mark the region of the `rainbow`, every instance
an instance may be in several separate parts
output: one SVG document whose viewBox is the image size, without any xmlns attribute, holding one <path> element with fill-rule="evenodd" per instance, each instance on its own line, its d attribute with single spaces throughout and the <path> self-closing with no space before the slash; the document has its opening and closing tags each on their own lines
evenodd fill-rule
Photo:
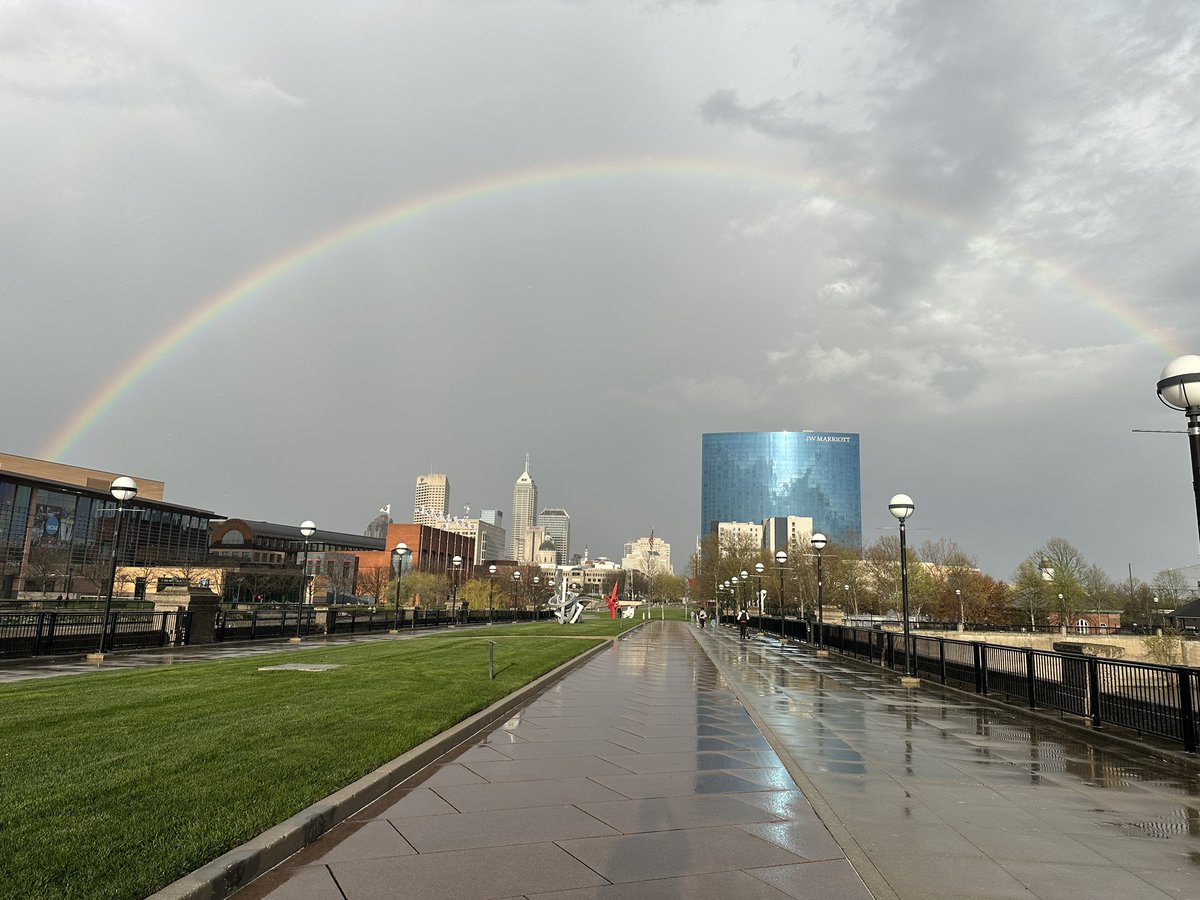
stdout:
<svg viewBox="0 0 1200 900">
<path fill-rule="evenodd" d="M 87 431 L 175 349 L 298 268 L 353 241 L 393 225 L 439 210 L 513 192 L 582 181 L 644 176 L 748 181 L 810 190 L 860 205 L 887 208 L 907 217 L 927 221 L 954 231 L 973 233 L 976 229 L 953 215 L 903 198 L 870 191 L 859 185 L 816 172 L 793 173 L 708 161 L 673 158 L 630 161 L 597 161 L 513 171 L 432 191 L 372 212 L 303 243 L 240 278 L 207 299 L 137 353 L 118 372 L 87 399 L 48 441 L 40 456 L 57 460 L 66 455 Z M 1139 337 L 1160 347 L 1170 357 L 1183 352 L 1159 338 L 1159 329 L 1137 309 L 1068 268 L 992 238 L 993 245 L 1010 257 L 1020 258 L 1060 283 L 1065 283 Z"/>
</svg>

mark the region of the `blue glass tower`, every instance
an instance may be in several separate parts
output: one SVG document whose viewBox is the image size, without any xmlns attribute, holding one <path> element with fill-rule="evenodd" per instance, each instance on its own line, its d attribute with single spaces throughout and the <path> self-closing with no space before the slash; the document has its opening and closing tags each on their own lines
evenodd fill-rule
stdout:
<svg viewBox="0 0 1200 900">
<path fill-rule="evenodd" d="M 842 546 L 861 549 L 861 504 L 859 434 L 799 431 L 775 432 L 711 433 L 702 435 L 701 534 L 708 534 L 716 521 L 759 522 L 774 515 L 812 517 L 814 528 Z"/>
</svg>

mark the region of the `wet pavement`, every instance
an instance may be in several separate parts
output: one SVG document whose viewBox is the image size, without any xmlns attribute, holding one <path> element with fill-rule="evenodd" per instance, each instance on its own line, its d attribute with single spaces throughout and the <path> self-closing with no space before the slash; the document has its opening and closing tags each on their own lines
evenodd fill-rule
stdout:
<svg viewBox="0 0 1200 900">
<path fill-rule="evenodd" d="M 63 656 L 20 658 L 0 660 L 0 684 L 39 679 L 117 671 L 158 666 L 254 657 L 285 652 L 356 643 L 411 639 L 433 634 L 445 634 L 449 629 L 404 630 L 398 636 L 380 632 L 327 636 L 321 635 L 305 636 L 301 643 L 291 643 L 285 638 L 253 642 L 235 642 L 108 652 L 102 662 L 87 661 L 84 652 Z"/>
<path fill-rule="evenodd" d="M 430 767 L 238 894 L 239 898 L 362 900 L 369 898 L 560 898 L 572 900 L 622 900 L 626 898 L 759 898 L 819 897 L 831 900 L 868 900 L 872 896 L 692 633 L 690 624 L 657 622 L 631 634 L 556 683 L 504 722 Z"/>
<path fill-rule="evenodd" d="M 918 689 L 901 688 L 896 676 L 837 657 L 819 658 L 803 644 L 781 652 L 777 641 L 740 641 L 726 629 L 702 639 L 789 764 L 802 788 L 877 895 L 890 890 L 904 898 L 1063 898 L 1094 897 L 1151 898 L 1200 896 L 1200 780 L 1194 770 L 1157 753 L 1089 742 L 1076 731 L 984 703 L 925 681 Z"/>
<path fill-rule="evenodd" d="M 818 658 L 807 644 L 780 649 L 777 639 L 739 640 L 734 629 L 699 630 L 686 623 L 651 622 L 559 681 L 504 722 L 430 767 L 240 893 L 239 898 L 358 900 L 377 897 L 597 898 L 672 897 L 969 898 L 1200 898 L 1200 776 L 1168 754 L 1094 741 L 1084 733 L 925 682 L 917 689 L 902 688 L 895 674 L 838 657 Z M 263 654 L 314 646 L 279 643 L 115 654 L 103 668 Z M 59 661 L 4 667 L 0 679 L 82 671 L 97 671 L 95 664 Z M 396 639 L 376 633 L 352 640 Z"/>
</svg>

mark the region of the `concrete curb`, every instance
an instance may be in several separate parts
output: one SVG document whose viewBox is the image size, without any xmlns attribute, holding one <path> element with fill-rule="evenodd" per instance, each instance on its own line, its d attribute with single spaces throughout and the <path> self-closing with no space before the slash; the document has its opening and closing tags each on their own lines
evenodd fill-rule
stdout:
<svg viewBox="0 0 1200 900">
<path fill-rule="evenodd" d="M 642 626 L 639 625 L 585 652 L 363 777 L 151 895 L 149 900 L 220 900 L 248 884 L 411 777 L 445 754 L 504 717 L 561 678 Z"/>
</svg>

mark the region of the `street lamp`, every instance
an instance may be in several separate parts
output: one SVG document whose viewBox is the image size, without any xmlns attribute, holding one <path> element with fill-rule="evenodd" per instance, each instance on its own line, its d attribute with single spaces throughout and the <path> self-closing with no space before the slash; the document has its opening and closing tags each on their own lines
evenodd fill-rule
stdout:
<svg viewBox="0 0 1200 900">
<path fill-rule="evenodd" d="M 1066 634 L 1066 622 L 1065 607 L 1063 601 L 1065 596 L 1061 593 L 1057 593 L 1057 597 L 1059 606 L 1060 624 L 1059 629 L 1060 634 Z"/>
<path fill-rule="evenodd" d="M 521 579 L 521 574 L 519 570 L 514 570 L 512 577 L 514 584 L 514 607 L 515 607 L 519 598 L 519 591 Z"/>
<path fill-rule="evenodd" d="M 965 630 L 965 617 L 964 606 L 961 589 L 955 588 L 955 594 L 960 606 L 960 612 L 959 627 L 958 629 L 960 632 Z"/>
<path fill-rule="evenodd" d="M 535 621 L 538 619 L 538 608 L 539 600 L 538 587 L 540 584 L 540 576 L 535 575 L 532 579 L 533 585 L 531 589 L 534 603 Z"/>
<path fill-rule="evenodd" d="M 822 652 L 824 644 L 823 619 L 823 581 L 822 552 L 827 543 L 827 537 L 822 533 L 818 532 L 811 535 L 810 544 L 817 552 L 817 589 L 818 611 L 818 653 Z"/>
<path fill-rule="evenodd" d="M 301 624 L 303 616 L 303 605 L 307 591 L 308 573 L 309 540 L 316 530 L 315 523 L 310 520 L 305 520 L 300 527 L 300 532 L 304 538 L 304 559 L 298 604 L 298 611 L 296 631 L 296 640 L 299 641 L 301 636 Z"/>
<path fill-rule="evenodd" d="M 1185 412 L 1188 420 L 1187 432 L 1189 439 L 1197 520 L 1200 528 L 1200 355 L 1185 355 L 1172 360 L 1163 370 L 1157 385 L 1158 396 L 1165 405 Z"/>
<path fill-rule="evenodd" d="M 494 606 L 493 602 L 494 592 L 494 581 L 497 571 L 497 567 L 494 563 L 488 566 L 489 580 L 489 624 L 492 624 Z"/>
<path fill-rule="evenodd" d="M 746 570 L 742 570 L 740 574 L 742 586 L 742 600 L 741 607 L 748 610 L 747 603 L 747 597 L 749 586 L 749 574 Z"/>
<path fill-rule="evenodd" d="M 116 521 L 110 564 L 110 576 L 103 617 L 101 624 L 98 655 L 102 658 L 105 651 L 107 633 L 113 598 L 118 558 L 118 549 L 122 531 L 124 503 L 134 498 L 138 492 L 138 487 L 135 481 L 127 476 L 119 476 L 110 484 L 110 494 L 117 500 Z"/>
<path fill-rule="evenodd" d="M 779 550 L 775 555 L 775 559 L 777 564 L 779 583 L 780 625 L 780 634 L 781 648 L 785 645 L 784 622 L 784 567 L 788 558 L 787 553 L 783 550 Z"/>
<path fill-rule="evenodd" d="M 732 591 L 731 595 L 732 599 L 732 605 L 736 607 L 737 601 L 737 595 L 739 580 L 739 576 L 733 575 L 730 580 Z"/>
<path fill-rule="evenodd" d="M 404 564 L 405 558 L 409 555 L 410 550 L 405 542 L 399 542 L 393 550 L 393 555 L 396 560 L 397 583 L 395 605 L 395 622 L 394 631 L 398 634 L 400 629 L 401 603 L 401 582 L 403 574 Z"/>
<path fill-rule="evenodd" d="M 453 568 L 452 575 L 451 616 L 451 622 L 455 621 L 458 615 L 457 592 L 458 581 L 463 561 L 461 555 L 455 555 L 452 559 Z"/>
<path fill-rule="evenodd" d="M 766 566 L 761 562 L 757 562 L 754 567 L 757 578 L 756 585 L 756 604 L 758 608 L 758 614 L 761 617 L 765 611 L 763 607 L 762 596 L 762 576 Z"/>
<path fill-rule="evenodd" d="M 889 512 L 899 521 L 903 627 L 903 634 L 905 658 L 905 671 L 908 678 L 916 678 L 912 656 L 910 638 L 909 605 L 906 551 L 906 519 L 912 515 L 915 509 L 912 498 L 905 494 L 896 494 L 889 502 Z"/>
</svg>

